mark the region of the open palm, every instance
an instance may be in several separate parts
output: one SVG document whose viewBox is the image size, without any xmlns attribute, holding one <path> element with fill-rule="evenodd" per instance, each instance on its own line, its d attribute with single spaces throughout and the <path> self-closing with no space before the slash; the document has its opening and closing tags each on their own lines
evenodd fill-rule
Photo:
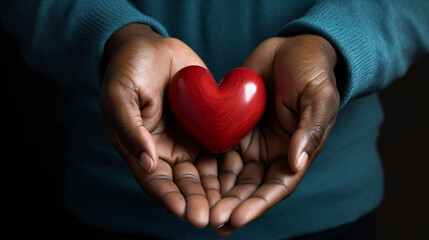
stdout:
<svg viewBox="0 0 429 240">
<path fill-rule="evenodd" d="M 206 152 L 181 128 L 173 117 L 169 109 L 164 103 L 168 83 L 172 76 L 183 67 L 190 65 L 196 65 L 205 66 L 199 57 L 185 44 L 179 40 L 171 38 L 164 38 L 151 31 L 150 27 L 139 24 L 126 26 L 112 36 L 107 46 L 107 51 L 110 56 L 100 97 L 100 104 L 105 122 L 113 143 L 130 168 L 136 180 L 144 191 L 159 202 L 167 209 L 182 219 L 186 219 L 199 228 L 208 224 L 210 206 L 220 198 L 218 181 L 217 177 L 217 164 L 215 156 Z M 195 164 L 198 158 L 199 173 Z"/>
<path fill-rule="evenodd" d="M 257 47 L 247 59 L 243 65 L 251 68 L 258 72 L 266 82 L 268 94 L 267 109 L 259 124 L 243 139 L 237 147 L 224 155 L 221 163 L 219 176 L 222 198 L 211 210 L 210 223 L 213 227 L 220 227 L 216 231 L 219 236 L 225 236 L 258 217 L 293 192 L 303 177 L 306 171 L 322 147 L 327 136 L 335 121 L 339 106 L 339 97 L 333 70 L 336 63 L 336 55 L 334 50 L 328 42 L 320 37 L 309 35 L 304 35 L 290 38 L 271 38 Z"/>
</svg>

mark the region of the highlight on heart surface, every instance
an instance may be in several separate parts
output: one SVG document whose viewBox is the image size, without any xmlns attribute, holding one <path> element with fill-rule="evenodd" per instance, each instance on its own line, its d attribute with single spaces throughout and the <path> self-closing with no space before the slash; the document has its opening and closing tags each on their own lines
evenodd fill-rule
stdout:
<svg viewBox="0 0 429 240">
<path fill-rule="evenodd" d="M 170 82 L 168 90 L 168 99 L 171 110 L 174 116 L 179 123 L 201 146 L 214 153 L 222 153 L 227 151 L 239 143 L 243 137 L 247 135 L 255 126 L 262 116 L 265 110 L 267 99 L 266 87 L 264 82 L 257 72 L 249 68 L 240 67 L 232 70 L 225 75 L 218 85 L 211 73 L 205 68 L 200 66 L 192 65 L 184 68 L 177 72 L 173 77 Z"/>
</svg>

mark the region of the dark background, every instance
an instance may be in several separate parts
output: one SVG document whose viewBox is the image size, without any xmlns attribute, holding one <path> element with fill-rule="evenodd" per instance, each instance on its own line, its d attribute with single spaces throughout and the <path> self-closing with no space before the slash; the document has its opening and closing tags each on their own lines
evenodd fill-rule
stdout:
<svg viewBox="0 0 429 240">
<path fill-rule="evenodd" d="M 54 81 L 44 78 L 27 67 L 19 55 L 19 45 L 14 39 L 6 35 L 1 27 L 1 100 L 2 120 L 1 129 L 3 195 L 4 209 L 3 219 L 8 223 L 2 228 L 16 236 L 33 236 L 60 239 L 73 235 L 73 226 L 78 223 L 66 212 L 62 202 L 62 192 L 64 183 L 66 142 L 64 130 L 56 120 L 55 109 L 57 90 Z M 386 117 L 379 140 L 379 147 L 385 170 L 386 184 L 385 198 L 378 211 L 377 218 L 379 239 L 429 239 L 429 75 L 429 55 L 415 63 L 404 77 L 395 82 L 379 94 L 383 104 Z"/>
</svg>

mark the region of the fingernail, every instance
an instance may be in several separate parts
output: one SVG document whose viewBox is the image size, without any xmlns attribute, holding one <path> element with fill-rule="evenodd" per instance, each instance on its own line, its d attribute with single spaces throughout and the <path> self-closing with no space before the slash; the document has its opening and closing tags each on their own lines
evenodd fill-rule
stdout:
<svg viewBox="0 0 429 240">
<path fill-rule="evenodd" d="M 215 228 L 216 229 L 218 229 L 224 226 L 224 224 L 221 224 L 221 225 Z"/>
<path fill-rule="evenodd" d="M 304 168 L 306 165 L 308 159 L 308 155 L 305 151 L 303 152 L 302 152 L 298 160 L 298 171 L 301 172 Z"/>
<path fill-rule="evenodd" d="M 145 152 L 143 152 L 140 156 L 139 160 L 139 164 L 148 172 L 146 173 L 150 173 L 152 169 L 153 165 L 153 161 L 151 157 Z"/>
</svg>

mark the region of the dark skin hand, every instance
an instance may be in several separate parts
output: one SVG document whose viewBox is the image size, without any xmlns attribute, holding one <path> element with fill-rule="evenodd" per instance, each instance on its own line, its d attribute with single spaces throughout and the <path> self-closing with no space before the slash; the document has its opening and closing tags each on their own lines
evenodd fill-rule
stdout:
<svg viewBox="0 0 429 240">
<path fill-rule="evenodd" d="M 260 122 L 239 144 L 236 148 L 224 154 L 220 167 L 219 177 L 222 197 L 210 211 L 210 225 L 216 229 L 216 234 L 221 237 L 227 236 L 234 231 L 260 216 L 294 191 L 315 158 L 322 148 L 329 133 L 334 124 L 339 108 L 340 99 L 336 84 L 334 69 L 337 59 L 335 51 L 331 45 L 323 38 L 313 35 L 301 35 L 293 37 L 268 39 L 256 48 L 242 65 L 251 68 L 258 72 L 266 82 L 268 94 L 267 110 Z"/>
<path fill-rule="evenodd" d="M 111 36 L 106 46 L 106 54 L 109 60 L 100 96 L 100 105 L 106 125 L 115 146 L 130 168 L 135 178 L 143 190 L 180 218 L 187 220 L 197 227 L 205 227 L 208 223 L 216 229 L 217 236 L 226 236 L 258 217 L 293 192 L 322 147 L 327 136 L 334 123 L 339 104 L 339 98 L 333 71 L 336 61 L 335 51 L 327 41 L 317 36 L 305 35 L 289 38 L 275 38 L 267 40 L 254 50 L 243 65 L 257 71 L 266 80 L 269 98 L 266 113 L 259 124 L 232 150 L 224 154 L 219 167 L 214 155 L 205 151 L 179 126 L 164 103 L 169 80 L 180 69 L 189 65 L 205 66 L 201 59 L 185 44 L 179 40 L 158 35 L 148 25 L 132 24 L 121 29 Z"/>
<path fill-rule="evenodd" d="M 183 67 L 190 65 L 199 65 L 205 67 L 204 63 L 186 44 L 176 39 L 163 37 L 154 32 L 149 26 L 141 24 L 131 24 L 115 32 L 109 39 L 106 46 L 106 54 L 109 60 L 100 96 L 100 105 L 106 125 L 113 143 L 130 168 L 136 180 L 144 191 L 159 202 L 168 210 L 182 219 L 187 220 L 197 227 L 205 227 L 209 221 L 209 209 L 220 197 L 217 173 L 217 163 L 214 155 L 207 152 L 198 145 L 177 123 L 169 110 L 164 104 L 168 83 L 172 76 Z M 194 164 L 198 159 L 198 165 Z"/>
</svg>

